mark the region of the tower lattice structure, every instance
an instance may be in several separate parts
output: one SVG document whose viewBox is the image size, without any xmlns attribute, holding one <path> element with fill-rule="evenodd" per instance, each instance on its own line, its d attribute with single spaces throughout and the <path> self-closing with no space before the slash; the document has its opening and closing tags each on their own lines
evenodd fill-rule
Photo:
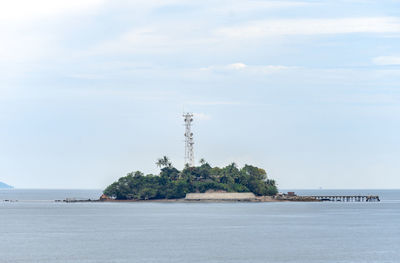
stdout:
<svg viewBox="0 0 400 263">
<path fill-rule="evenodd" d="M 193 119 L 193 114 L 191 113 L 184 113 L 183 116 L 185 124 L 185 166 L 187 165 L 190 167 L 194 167 L 194 146 L 193 133 L 191 130 Z"/>
</svg>

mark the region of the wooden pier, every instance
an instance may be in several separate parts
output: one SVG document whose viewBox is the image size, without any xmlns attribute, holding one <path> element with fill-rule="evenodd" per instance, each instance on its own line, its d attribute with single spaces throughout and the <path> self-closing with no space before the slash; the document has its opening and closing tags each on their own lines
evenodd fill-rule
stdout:
<svg viewBox="0 0 400 263">
<path fill-rule="evenodd" d="M 333 195 L 335 196 L 329 195 L 325 195 L 321 196 L 310 196 L 313 197 L 317 200 L 322 201 L 342 202 L 379 202 L 380 200 L 379 196 L 370 195 L 366 196 L 358 195 L 351 196 L 343 195 L 345 196 L 341 196 Z"/>
</svg>

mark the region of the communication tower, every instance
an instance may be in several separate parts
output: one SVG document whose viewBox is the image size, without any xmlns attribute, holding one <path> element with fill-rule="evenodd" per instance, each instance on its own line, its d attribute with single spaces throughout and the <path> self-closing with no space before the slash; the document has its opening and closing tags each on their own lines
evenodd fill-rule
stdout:
<svg viewBox="0 0 400 263">
<path fill-rule="evenodd" d="M 191 113 L 184 113 L 183 116 L 185 124 L 185 165 L 187 165 L 190 167 L 194 167 L 194 145 L 193 134 L 191 130 L 191 128 L 193 120 L 193 114 Z"/>
</svg>

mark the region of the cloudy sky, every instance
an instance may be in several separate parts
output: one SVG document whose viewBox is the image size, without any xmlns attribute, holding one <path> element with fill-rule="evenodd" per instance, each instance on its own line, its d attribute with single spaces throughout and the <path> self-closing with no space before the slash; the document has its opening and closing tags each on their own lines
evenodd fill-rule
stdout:
<svg viewBox="0 0 400 263">
<path fill-rule="evenodd" d="M 215 0 L 211 1 L 155 0 L 16 0 L 10 1 L 0 0 L 0 180 L 21 188 L 102 188 L 130 171 L 141 170 L 147 173 L 156 173 L 155 159 L 163 155 L 169 156 L 178 168 L 182 168 L 184 154 L 182 110 L 196 113 L 194 125 L 196 159 L 204 158 L 214 165 L 225 165 L 234 161 L 240 165 L 249 163 L 265 168 L 281 188 L 400 188 L 400 0 L 267 1 L 255 0 Z"/>
</svg>

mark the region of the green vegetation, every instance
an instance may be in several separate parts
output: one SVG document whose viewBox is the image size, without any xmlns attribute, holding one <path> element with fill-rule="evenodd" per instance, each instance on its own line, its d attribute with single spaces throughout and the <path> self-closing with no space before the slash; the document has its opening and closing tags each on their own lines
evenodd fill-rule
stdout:
<svg viewBox="0 0 400 263">
<path fill-rule="evenodd" d="M 187 193 L 198 192 L 202 193 L 208 190 L 223 190 L 229 192 L 252 192 L 256 195 L 275 195 L 277 191 L 274 180 L 268 180 L 265 170 L 251 165 L 246 165 L 239 170 L 234 162 L 224 168 L 212 167 L 202 158 L 200 167 L 186 167 L 181 171 L 174 168 L 168 158 L 165 156 L 156 161 L 156 165 L 160 167 L 161 171 L 159 175 L 145 175 L 140 171 L 133 172 L 113 183 L 104 190 L 105 195 L 121 200 L 169 199 L 184 198 Z"/>
</svg>

